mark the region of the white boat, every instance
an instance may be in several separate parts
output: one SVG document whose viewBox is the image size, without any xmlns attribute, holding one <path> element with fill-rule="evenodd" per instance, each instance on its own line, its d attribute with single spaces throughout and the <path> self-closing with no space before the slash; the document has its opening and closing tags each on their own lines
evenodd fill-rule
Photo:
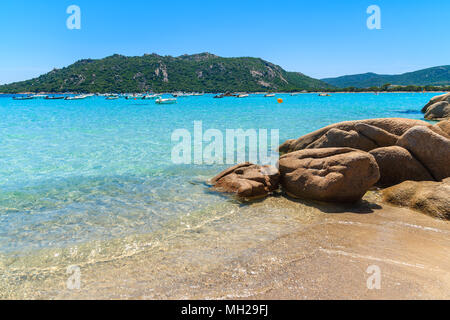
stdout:
<svg viewBox="0 0 450 320">
<path fill-rule="evenodd" d="M 167 98 L 163 99 L 162 97 L 158 97 L 155 101 L 156 104 L 175 104 L 177 103 L 177 99 L 175 98 Z"/>
<path fill-rule="evenodd" d="M 263 96 L 265 97 L 275 97 L 275 94 L 271 93 L 273 94 L 268 93 Z"/>
<path fill-rule="evenodd" d="M 143 100 L 150 99 L 155 99 L 159 96 L 155 94 L 152 95 L 143 95 L 142 98 Z"/>
<path fill-rule="evenodd" d="M 120 98 L 117 96 L 109 96 L 104 99 L 109 100 L 116 100 Z"/>
<path fill-rule="evenodd" d="M 125 99 L 133 100 L 142 99 L 142 95 L 137 94 L 133 94 L 131 95 L 127 95 L 126 94 Z"/>
<path fill-rule="evenodd" d="M 249 97 L 249 95 L 247 94 L 240 94 L 236 97 L 238 98 L 242 98 Z"/>
<path fill-rule="evenodd" d="M 32 95 L 31 98 L 34 99 L 44 99 L 48 96 L 47 95 L 39 94 L 35 94 L 37 95 Z"/>
<path fill-rule="evenodd" d="M 66 97 L 65 100 L 79 100 L 87 98 L 92 96 L 93 95 L 89 95 L 83 94 L 84 95 L 70 96 Z"/>
</svg>

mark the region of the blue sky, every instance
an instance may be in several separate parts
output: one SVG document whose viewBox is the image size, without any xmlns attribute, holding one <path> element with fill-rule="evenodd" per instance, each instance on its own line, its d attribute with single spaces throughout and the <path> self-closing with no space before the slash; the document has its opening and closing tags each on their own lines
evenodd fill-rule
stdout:
<svg viewBox="0 0 450 320">
<path fill-rule="evenodd" d="M 0 84 L 24 80 L 70 64 L 82 58 L 101 58 L 116 53 L 127 55 L 140 55 L 153 52 L 164 55 L 176 55 L 209 52 L 225 57 L 246 56 L 256 56 L 275 63 L 290 71 L 299 71 L 317 78 L 367 72 L 388 73 L 401 73 L 434 66 L 450 64 L 450 1 L 446 0 L 344 0 L 340 1 L 322 0 L 309 1 L 299 0 L 223 0 L 191 1 L 113 0 L 108 1 L 98 0 L 1 0 L 0 5 Z M 382 30 L 369 30 L 366 25 L 368 5 L 378 5 L 381 10 Z M 81 30 L 70 30 L 66 28 L 67 7 L 74 4 L 81 8 Z"/>
</svg>

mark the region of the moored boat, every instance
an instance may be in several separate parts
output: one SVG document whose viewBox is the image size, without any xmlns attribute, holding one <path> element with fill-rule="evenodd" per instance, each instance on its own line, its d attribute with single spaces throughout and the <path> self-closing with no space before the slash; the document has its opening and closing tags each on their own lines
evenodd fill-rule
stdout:
<svg viewBox="0 0 450 320">
<path fill-rule="evenodd" d="M 34 98 L 31 96 L 23 96 L 19 97 L 15 96 L 11 99 L 16 100 L 30 100 Z"/>
<path fill-rule="evenodd" d="M 44 99 L 48 97 L 47 95 L 41 94 L 38 94 L 30 96 L 33 98 L 31 99 Z"/>
<path fill-rule="evenodd" d="M 151 94 L 153 95 L 143 95 L 142 98 L 143 100 L 150 99 L 155 99 L 159 96 L 155 94 Z"/>
<path fill-rule="evenodd" d="M 275 94 L 273 93 L 268 93 L 263 96 L 265 97 L 275 97 Z"/>
<path fill-rule="evenodd" d="M 242 98 L 249 97 L 249 95 L 247 94 L 240 94 L 236 96 L 238 97 L 236 98 Z"/>
<path fill-rule="evenodd" d="M 69 96 L 65 97 L 65 100 L 79 100 L 84 99 L 90 96 L 91 95 L 79 95 L 75 96 Z"/>
<path fill-rule="evenodd" d="M 131 95 L 127 95 L 126 94 L 125 99 L 129 100 L 133 100 L 142 99 L 143 96 L 138 94 L 133 94 Z"/>
<path fill-rule="evenodd" d="M 157 104 L 175 104 L 177 103 L 177 99 L 175 98 L 167 98 L 163 99 L 162 97 L 158 97 L 155 102 Z"/>
<path fill-rule="evenodd" d="M 66 98 L 63 96 L 48 96 L 44 98 L 47 100 L 60 100 Z"/>
</svg>

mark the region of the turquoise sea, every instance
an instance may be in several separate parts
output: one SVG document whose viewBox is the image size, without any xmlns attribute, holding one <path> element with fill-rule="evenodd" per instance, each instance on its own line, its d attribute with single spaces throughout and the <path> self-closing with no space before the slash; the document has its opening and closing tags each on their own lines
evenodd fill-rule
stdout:
<svg viewBox="0 0 450 320">
<path fill-rule="evenodd" d="M 315 94 L 302 94 L 294 96 L 280 94 L 274 99 L 256 95 L 241 99 L 232 98 L 214 99 L 209 95 L 179 98 L 177 105 L 157 105 L 151 100 L 105 100 L 102 96 L 75 101 L 53 100 L 35 100 L 17 101 L 8 96 L 0 96 L 0 259 L 11 259 L 43 250 L 59 250 L 96 241 L 110 241 L 137 235 L 171 232 L 171 226 L 201 224 L 203 219 L 213 219 L 216 214 L 227 212 L 237 204 L 233 199 L 209 191 L 205 181 L 226 167 L 225 165 L 176 165 L 171 162 L 172 132 L 176 129 L 186 129 L 193 133 L 194 121 L 203 121 L 203 130 L 216 129 L 279 129 L 280 143 L 287 139 L 294 138 L 333 123 L 348 120 L 390 117 L 422 119 L 421 108 L 435 93 L 360 93 L 356 94 L 334 94 L 330 97 L 320 97 Z M 285 103 L 277 104 L 276 98 L 282 98 Z"/>
</svg>

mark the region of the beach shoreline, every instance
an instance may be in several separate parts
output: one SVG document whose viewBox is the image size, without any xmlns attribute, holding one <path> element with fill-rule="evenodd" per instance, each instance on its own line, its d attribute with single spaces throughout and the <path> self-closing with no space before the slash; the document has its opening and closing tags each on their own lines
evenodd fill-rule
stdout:
<svg viewBox="0 0 450 320">
<path fill-rule="evenodd" d="M 185 230 L 169 241 L 163 241 L 157 246 L 115 260 L 86 264 L 81 269 L 81 290 L 68 290 L 65 286 L 66 270 L 60 270 L 40 279 L 38 270 L 15 285 L 14 298 L 41 299 L 301 299 L 450 299 L 450 252 L 446 246 L 450 238 L 450 224 L 446 221 L 437 220 L 414 211 L 380 204 L 378 192 L 370 191 L 359 204 L 343 206 L 300 201 L 281 197 L 275 197 L 243 206 L 237 212 Z M 371 276 L 367 272 L 367 268 L 374 265 L 381 269 L 381 289 L 367 289 L 367 279 Z"/>
</svg>

